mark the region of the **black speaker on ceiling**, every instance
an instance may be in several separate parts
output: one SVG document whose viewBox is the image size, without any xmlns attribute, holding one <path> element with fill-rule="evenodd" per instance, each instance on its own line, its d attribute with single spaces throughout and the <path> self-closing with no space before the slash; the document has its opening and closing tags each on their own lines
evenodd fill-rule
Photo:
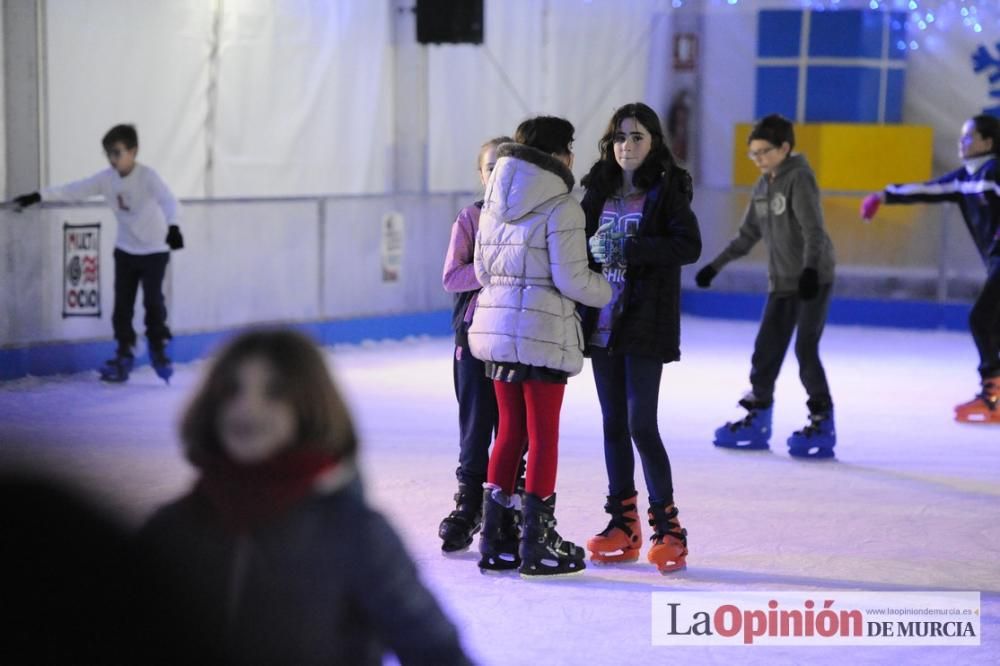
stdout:
<svg viewBox="0 0 1000 666">
<path fill-rule="evenodd" d="M 416 18 L 417 42 L 423 44 L 450 43 L 466 43 L 479 44 L 483 43 L 483 29 L 484 5 L 483 0 L 416 0 Z"/>
</svg>

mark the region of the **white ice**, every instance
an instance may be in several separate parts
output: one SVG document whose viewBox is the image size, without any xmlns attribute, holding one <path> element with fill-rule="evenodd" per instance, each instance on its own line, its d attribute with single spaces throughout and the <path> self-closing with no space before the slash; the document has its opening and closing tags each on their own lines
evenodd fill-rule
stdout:
<svg viewBox="0 0 1000 666">
<path fill-rule="evenodd" d="M 787 456 L 782 439 L 805 423 L 805 399 L 793 354 L 786 360 L 776 395 L 775 430 L 771 453 L 727 452 L 711 446 L 712 429 L 741 414 L 735 403 L 744 390 L 755 323 L 688 318 L 683 321 L 683 361 L 666 366 L 661 389 L 660 428 L 671 459 L 681 520 L 689 533 L 689 569 L 661 577 L 645 563 L 588 569 L 576 577 L 544 582 L 480 575 L 473 551 L 455 559 L 441 556 L 436 526 L 450 508 L 457 457 L 457 412 L 451 380 L 451 343 L 448 337 L 336 347 L 329 351 L 332 368 L 352 407 L 363 444 L 362 467 L 370 497 L 400 531 L 425 579 L 460 628 L 468 651 L 482 664 L 835 663 L 869 664 L 904 663 L 997 664 L 1000 652 L 1000 426 L 964 425 L 952 421 L 952 405 L 973 397 L 977 381 L 974 349 L 968 334 L 830 326 L 821 349 L 835 399 L 838 440 L 836 462 L 800 462 Z M 52 378 L 31 378 L 0 384 L 0 421 L 8 438 L 1 451 L 7 463 L 41 466 L 67 480 L 82 484 L 135 523 L 189 486 L 193 474 L 179 454 L 174 423 L 201 371 L 200 362 L 180 366 L 169 388 L 143 367 L 126 386 L 101 385 L 92 373 Z M 651 591 L 743 590 L 806 590 L 829 594 L 845 590 L 965 590 L 982 592 L 982 645 L 978 647 L 654 647 L 651 643 Z M 603 502 L 606 489 L 598 403 L 589 367 L 568 385 L 561 423 L 557 516 L 562 536 L 581 543 L 604 526 Z M 644 498 L 641 473 L 637 470 L 640 498 Z"/>
</svg>

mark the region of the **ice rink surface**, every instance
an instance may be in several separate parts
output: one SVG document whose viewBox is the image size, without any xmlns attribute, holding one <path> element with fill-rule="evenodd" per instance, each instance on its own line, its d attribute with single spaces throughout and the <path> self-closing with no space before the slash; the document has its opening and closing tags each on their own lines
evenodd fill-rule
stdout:
<svg viewBox="0 0 1000 666">
<path fill-rule="evenodd" d="M 668 576 L 659 576 L 643 558 L 636 564 L 589 568 L 579 576 L 542 582 L 479 574 L 474 551 L 447 559 L 440 554 L 436 526 L 451 508 L 457 453 L 457 409 L 452 386 L 450 337 L 424 338 L 335 347 L 328 354 L 338 382 L 351 404 L 362 442 L 362 470 L 370 498 L 400 531 L 424 578 L 459 627 L 468 650 L 479 663 L 501 665 L 544 664 L 1000 664 L 1000 426 L 962 425 L 952 421 L 952 406 L 973 396 L 977 387 L 975 351 L 968 334 L 830 326 L 821 349 L 836 404 L 837 461 L 797 461 L 787 456 L 783 439 L 806 423 L 805 397 L 791 352 L 778 384 L 771 452 L 729 452 L 711 446 L 712 430 L 744 413 L 735 403 L 744 391 L 756 324 L 685 317 L 682 332 L 683 361 L 665 366 L 659 411 L 660 429 L 671 458 L 679 516 L 689 535 L 688 570 Z M 125 385 L 103 385 L 93 373 L 0 382 L 0 458 L 7 464 L 37 467 L 86 488 L 136 525 L 157 506 L 187 489 L 194 475 L 179 453 L 175 422 L 200 374 L 201 363 L 181 365 L 168 388 L 145 366 Z M 807 590 L 830 596 L 840 591 L 968 590 L 982 594 L 982 643 L 980 647 L 654 647 L 651 642 L 651 592 L 668 590 L 699 591 Z M 562 417 L 556 515 L 561 535 L 580 544 L 607 523 L 602 507 L 607 490 L 601 442 L 600 411 L 588 364 L 567 388 Z M 636 472 L 642 513 L 647 508 L 640 470 Z"/>
</svg>

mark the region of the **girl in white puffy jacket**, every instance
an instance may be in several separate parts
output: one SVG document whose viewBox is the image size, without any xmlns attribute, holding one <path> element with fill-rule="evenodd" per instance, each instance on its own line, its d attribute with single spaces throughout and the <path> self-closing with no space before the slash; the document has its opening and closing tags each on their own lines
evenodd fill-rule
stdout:
<svg viewBox="0 0 1000 666">
<path fill-rule="evenodd" d="M 584 345 L 576 303 L 601 308 L 612 296 L 608 282 L 588 265 L 584 213 L 571 194 L 573 125 L 561 118 L 542 116 L 525 121 L 516 129 L 515 142 L 500 145 L 497 162 L 486 190 L 475 249 L 475 273 L 483 286 L 468 335 L 472 354 L 483 361 L 494 382 L 499 411 L 499 429 L 489 463 L 484 501 L 480 569 L 491 571 L 519 568 L 523 576 L 570 574 L 583 569 L 583 549 L 561 539 L 554 529 L 555 482 L 557 462 L 559 417 L 566 380 L 582 370 Z M 528 440 L 524 524 L 519 546 L 512 499 L 524 440 Z"/>
</svg>

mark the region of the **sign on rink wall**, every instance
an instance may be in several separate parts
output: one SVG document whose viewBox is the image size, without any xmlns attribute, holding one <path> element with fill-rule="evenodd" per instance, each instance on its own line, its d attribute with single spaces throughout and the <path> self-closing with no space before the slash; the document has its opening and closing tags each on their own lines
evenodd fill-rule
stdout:
<svg viewBox="0 0 1000 666">
<path fill-rule="evenodd" d="M 380 249 L 383 282 L 399 282 L 402 267 L 405 239 L 404 216 L 398 212 L 391 212 L 384 215 L 382 221 L 382 231 Z"/>
<path fill-rule="evenodd" d="M 63 282 L 62 317 L 101 317 L 100 271 L 100 223 L 77 225 L 65 223 L 63 227 Z"/>
</svg>

